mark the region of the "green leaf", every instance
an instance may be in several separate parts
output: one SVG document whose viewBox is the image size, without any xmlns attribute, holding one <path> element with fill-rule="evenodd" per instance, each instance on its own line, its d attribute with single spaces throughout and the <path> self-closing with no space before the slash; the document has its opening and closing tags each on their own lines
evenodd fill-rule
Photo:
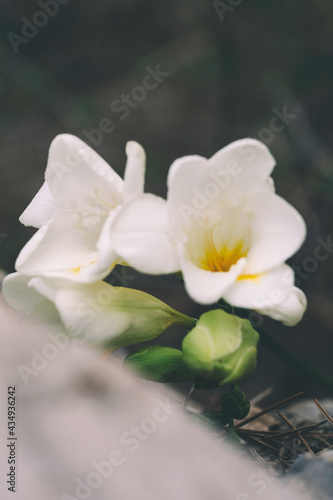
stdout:
<svg viewBox="0 0 333 500">
<path fill-rule="evenodd" d="M 185 364 L 183 360 L 183 356 L 180 350 L 168 347 L 158 346 L 150 346 L 142 348 L 138 351 L 131 354 L 126 358 L 124 364 L 138 371 L 142 377 L 149 380 L 168 383 L 181 382 L 187 381 L 193 379 L 195 375 Z"/>
<path fill-rule="evenodd" d="M 233 386 L 231 390 L 224 394 L 222 400 L 220 413 L 226 418 L 243 420 L 248 414 L 251 405 L 244 393 L 240 390 L 237 384 L 233 384 Z"/>
</svg>

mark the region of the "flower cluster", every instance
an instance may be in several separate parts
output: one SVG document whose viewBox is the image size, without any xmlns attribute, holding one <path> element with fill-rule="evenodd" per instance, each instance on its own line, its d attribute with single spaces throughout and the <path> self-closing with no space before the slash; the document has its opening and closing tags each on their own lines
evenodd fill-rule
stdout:
<svg viewBox="0 0 333 500">
<path fill-rule="evenodd" d="M 157 299 L 141 291 L 112 286 L 103 281 L 117 264 L 128 265 L 143 273 L 154 274 L 182 273 L 186 289 L 191 298 L 201 304 L 212 304 L 222 299 L 234 306 L 253 309 L 289 325 L 299 323 L 306 307 L 306 299 L 302 291 L 294 286 L 294 273 L 285 261 L 295 253 L 304 241 L 306 230 L 303 219 L 293 207 L 275 193 L 271 175 L 275 162 L 265 145 L 253 139 L 239 140 L 219 151 L 210 159 L 197 156 L 186 156 L 175 161 L 169 171 L 167 200 L 144 192 L 145 156 L 143 148 L 134 141 L 126 145 L 127 162 L 123 179 L 96 153 L 78 138 L 67 134 L 57 136 L 51 144 L 44 184 L 20 218 L 21 223 L 39 229 L 21 251 L 16 262 L 16 272 L 4 280 L 3 295 L 14 308 L 53 324 L 61 322 L 67 331 L 100 345 L 111 346 L 127 345 L 155 338 L 171 324 L 180 324 L 190 329 L 195 325 L 194 320 L 172 309 Z"/>
<path fill-rule="evenodd" d="M 154 339 L 172 324 L 179 324 L 191 328 L 195 321 L 174 310 L 156 298 L 139 290 L 113 286 L 103 281 L 117 264 L 123 263 L 123 259 L 114 249 L 112 228 L 114 221 L 124 206 L 143 192 L 145 168 L 145 154 L 141 146 L 133 141 L 126 145 L 127 162 L 123 181 L 118 175 L 102 158 L 78 138 L 67 134 L 57 136 L 51 144 L 44 184 L 19 219 L 25 225 L 39 229 L 21 251 L 16 262 L 16 272 L 6 277 L 3 284 L 3 295 L 10 305 L 23 313 L 52 325 L 61 325 L 67 332 L 88 342 L 102 347 L 117 347 Z"/>
<path fill-rule="evenodd" d="M 294 286 L 294 272 L 284 262 L 297 251 L 305 239 L 306 227 L 301 215 L 288 203 L 276 194 L 271 176 L 275 162 L 266 146 L 256 140 L 246 139 L 237 141 L 222 149 L 209 159 L 197 156 L 189 156 L 178 159 L 171 165 L 168 177 L 168 197 L 166 201 L 150 194 L 144 194 L 131 201 L 118 216 L 113 227 L 113 242 L 116 250 L 128 264 L 143 272 L 157 274 L 182 271 L 188 294 L 196 301 L 203 304 L 212 304 L 221 298 L 237 307 L 253 309 L 291 326 L 301 321 L 306 305 L 306 298 L 302 291 Z"/>
</svg>

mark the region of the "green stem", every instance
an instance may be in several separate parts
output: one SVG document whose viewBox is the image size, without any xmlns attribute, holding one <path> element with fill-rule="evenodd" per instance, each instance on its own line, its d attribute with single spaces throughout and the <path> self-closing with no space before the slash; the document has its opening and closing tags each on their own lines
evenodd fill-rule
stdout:
<svg viewBox="0 0 333 500">
<path fill-rule="evenodd" d="M 274 338 L 267 332 L 261 328 L 257 328 L 257 330 L 260 335 L 260 340 L 262 344 L 284 361 L 288 366 L 293 368 L 294 371 L 311 381 L 316 381 L 322 384 L 327 390 L 333 391 L 333 379 L 319 370 L 316 369 Z"/>
<path fill-rule="evenodd" d="M 231 444 L 237 448 L 240 448 L 241 444 L 240 438 L 239 437 L 236 432 L 233 419 L 230 419 L 229 425 L 228 426 L 226 430 L 226 437 L 230 444 Z"/>
</svg>

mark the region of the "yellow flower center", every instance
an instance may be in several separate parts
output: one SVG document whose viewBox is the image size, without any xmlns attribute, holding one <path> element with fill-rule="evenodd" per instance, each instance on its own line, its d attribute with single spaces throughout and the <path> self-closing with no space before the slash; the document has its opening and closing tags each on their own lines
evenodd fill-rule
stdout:
<svg viewBox="0 0 333 500">
<path fill-rule="evenodd" d="M 225 209 L 218 207 L 218 209 L 212 209 L 208 212 L 204 213 L 200 218 L 186 228 L 187 240 L 187 249 L 192 262 L 199 267 L 204 270 L 212 272 L 226 272 L 242 258 L 247 256 L 251 246 L 250 225 L 245 214 L 239 212 L 239 207 Z M 225 216 L 223 212 L 227 212 Z"/>
<path fill-rule="evenodd" d="M 79 265 L 78 267 L 70 269 L 73 270 L 71 271 L 78 275 L 79 274 L 80 274 L 81 269 L 84 267 L 95 264 L 96 262 L 96 260 L 92 260 L 94 261 L 91 261 L 85 264 Z"/>
<path fill-rule="evenodd" d="M 214 243 L 213 238 L 210 239 L 205 246 L 204 251 L 205 249 L 204 255 L 199 258 L 200 266 L 203 269 L 208 270 L 212 272 L 228 272 L 232 265 L 236 264 L 240 258 L 245 257 L 247 253 L 244 247 L 244 242 L 241 240 L 237 242 L 232 246 L 226 243 L 221 247 L 217 249 Z"/>
<path fill-rule="evenodd" d="M 81 265 L 75 268 L 72 268 L 71 271 L 77 275 L 79 275 L 81 271 L 82 268 L 87 267 L 96 263 L 97 261 L 97 259 L 91 261 Z M 123 261 L 119 258 L 117 258 L 114 262 L 110 264 L 108 272 L 108 274 L 111 273 L 116 266 L 117 265 L 130 266 L 124 261 Z"/>
</svg>

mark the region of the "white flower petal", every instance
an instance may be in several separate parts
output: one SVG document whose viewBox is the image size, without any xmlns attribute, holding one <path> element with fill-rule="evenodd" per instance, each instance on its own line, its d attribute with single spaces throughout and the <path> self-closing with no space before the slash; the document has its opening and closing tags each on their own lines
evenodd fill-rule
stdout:
<svg viewBox="0 0 333 500">
<path fill-rule="evenodd" d="M 2 286 L 2 292 L 6 301 L 12 308 L 25 314 L 30 314 L 34 309 L 44 298 L 40 294 L 29 289 L 28 284 L 32 277 L 22 275 L 19 273 L 12 273 L 4 278 Z"/>
<path fill-rule="evenodd" d="M 72 281 L 61 278 L 47 278 L 39 276 L 35 276 L 37 277 L 30 278 L 29 287 L 37 292 L 42 296 L 52 302 L 56 301 L 55 300 L 56 294 L 59 289 L 69 287 L 75 286 Z"/>
<path fill-rule="evenodd" d="M 181 237 L 181 227 L 188 222 L 191 218 L 196 217 L 202 213 L 209 205 L 210 201 L 203 191 L 204 187 L 207 183 L 206 178 L 207 170 L 206 172 L 207 160 L 199 156 L 188 156 L 177 160 L 171 165 L 168 176 L 168 196 L 167 200 L 168 208 L 168 213 L 170 225 L 175 234 L 175 239 Z"/>
<path fill-rule="evenodd" d="M 153 195 L 145 194 L 129 203 L 127 206 L 120 210 L 114 221 L 112 228 L 112 239 L 115 251 L 118 253 L 121 259 L 137 270 L 151 274 L 165 274 L 175 272 L 179 270 L 179 265 L 175 243 L 171 237 L 168 230 L 167 207 L 165 200 Z"/>
<path fill-rule="evenodd" d="M 226 290 L 236 282 L 237 278 L 242 272 L 243 269 L 246 264 L 246 259 L 240 258 L 236 264 L 232 266 L 228 272 L 213 272 L 206 270 L 200 268 L 196 265 L 187 257 L 180 257 L 181 268 L 183 275 L 186 289 L 190 297 L 197 302 L 203 304 L 211 304 L 216 302 L 225 295 Z"/>
<path fill-rule="evenodd" d="M 232 205 L 237 205 L 243 200 L 246 193 L 257 192 L 271 192 L 274 188 L 270 175 L 275 165 L 275 161 L 266 146 L 258 141 L 251 139 L 244 139 L 235 142 L 224 148 L 208 160 L 199 156 L 186 156 L 175 161 L 170 168 L 168 178 L 168 200 L 170 224 L 175 228 L 177 238 L 181 237 L 179 233 L 180 224 L 187 223 L 192 217 L 199 217 L 207 211 L 218 208 L 222 211 L 228 203 Z"/>
<path fill-rule="evenodd" d="M 233 300 L 233 289 L 239 290 L 238 282 L 229 289 L 233 282 L 229 277 L 231 271 L 237 268 L 223 269 L 232 259 L 240 259 L 237 263 L 245 257 L 246 265 L 242 270 L 242 275 L 256 275 L 278 267 L 297 251 L 305 239 L 306 229 L 303 219 L 294 208 L 274 193 L 274 184 L 270 176 L 275 164 L 274 159 L 265 145 L 256 140 L 244 139 L 231 144 L 217 153 L 209 160 L 196 156 L 189 156 L 176 160 L 170 168 L 168 179 L 168 206 L 170 231 L 175 240 L 185 248 L 190 258 L 180 260 L 187 290 L 193 299 L 202 303 L 210 303 L 230 292 L 230 303 L 237 305 Z M 283 305 L 294 304 L 294 298 L 300 305 L 298 292 L 291 293 L 288 288 L 288 298 Z M 262 293 L 266 290 L 263 284 Z"/>
<path fill-rule="evenodd" d="M 222 168 L 230 182 L 234 180 L 236 184 L 241 184 L 244 188 L 257 190 L 262 188 L 263 186 L 271 188 L 271 182 L 269 178 L 275 166 L 275 160 L 266 146 L 261 142 L 254 139 L 246 138 L 234 142 L 223 148 L 209 159 L 210 166 L 216 166 L 219 172 Z"/>
<path fill-rule="evenodd" d="M 267 188 L 272 189 L 272 183 L 270 177 L 275 165 L 275 161 L 268 149 L 263 143 L 253 139 L 243 139 L 234 142 L 219 151 L 209 159 L 196 155 L 182 157 L 173 162 L 170 168 L 168 176 L 168 187 L 176 189 L 179 181 L 179 176 L 186 175 L 190 188 L 196 187 L 203 191 L 204 186 L 203 181 L 206 183 L 216 183 L 222 192 L 231 186 L 234 180 L 236 185 L 241 185 L 247 189 L 254 189 L 259 190 L 263 188 Z M 204 192 L 201 193 L 209 199 L 209 196 Z M 205 190 L 209 194 L 209 187 Z"/>
<path fill-rule="evenodd" d="M 144 187 L 145 167 L 146 157 L 145 152 L 141 145 L 134 141 L 129 141 L 126 146 L 126 153 L 128 158 L 124 176 L 124 198 L 125 202 L 129 202 L 134 198 L 140 195 L 144 192 Z"/>
<path fill-rule="evenodd" d="M 80 276 L 84 282 L 92 282 L 98 279 L 102 279 L 108 275 L 116 265 L 122 263 L 114 249 L 112 234 L 112 224 L 118 212 L 123 208 L 117 207 L 116 209 L 111 211 L 103 226 L 96 244 L 97 257 L 96 262 L 92 265 L 83 267 L 80 272 Z"/>
<path fill-rule="evenodd" d="M 296 210 L 286 201 L 275 194 L 263 193 L 259 197 L 259 204 L 251 226 L 252 241 L 250 250 L 247 256 L 248 263 L 244 274 L 257 274 L 273 268 L 281 264 L 295 253 L 300 247 L 304 241 L 306 234 L 306 226 L 304 220 Z"/>
<path fill-rule="evenodd" d="M 292 269 L 288 266 L 284 264 L 268 272 L 250 277 L 242 276 L 236 282 L 233 286 L 228 289 L 224 295 L 224 299 L 234 306 L 244 308 L 253 309 L 274 319 L 282 321 L 285 325 L 292 326 L 296 324 L 301 320 L 306 308 L 306 298 L 302 291 L 298 289 L 294 286 L 294 274 Z"/>
<path fill-rule="evenodd" d="M 23 215 L 23 221 L 39 224 L 47 222 L 28 243 L 22 251 L 17 261 L 17 269 L 29 275 L 40 274 L 45 276 L 72 279 L 76 281 L 89 282 L 104 278 L 113 268 L 118 258 L 113 248 L 111 233 L 112 222 L 123 202 L 124 181 L 91 149 L 79 139 L 70 135 L 59 135 L 51 144 L 45 184 Z M 126 196 L 128 201 L 143 192 L 145 164 L 145 152 L 137 142 L 129 142 L 126 149 L 128 160 L 125 174 L 126 180 Z"/>
<path fill-rule="evenodd" d="M 21 251 L 16 262 L 16 269 L 24 274 L 31 276 L 36 275 L 71 279 L 77 281 L 84 280 L 82 273 L 84 266 L 89 266 L 96 262 L 98 257 L 96 249 L 96 244 L 98 235 L 94 234 L 82 225 L 82 219 L 78 213 L 68 210 L 64 210 L 57 213 L 48 224 L 42 227 L 29 241 Z M 94 280 L 102 278 L 95 276 Z"/>
<path fill-rule="evenodd" d="M 124 312 L 118 312 L 112 307 L 113 289 L 105 283 L 100 282 L 89 285 L 84 285 L 80 287 L 64 288 L 56 290 L 55 304 L 66 327 L 75 337 L 79 337 L 93 344 L 97 345 L 119 336 L 125 331 L 130 330 L 131 323 L 129 315 Z"/>
<path fill-rule="evenodd" d="M 294 326 L 300 322 L 303 317 L 305 311 L 307 307 L 307 300 L 305 295 L 303 291 L 298 288 L 294 286 L 290 290 L 290 292 L 286 300 L 281 308 L 277 308 L 270 313 L 270 316 L 274 319 L 278 321 L 282 321 L 286 326 Z M 261 313 L 266 314 L 264 310 L 260 310 Z"/>
<path fill-rule="evenodd" d="M 31 202 L 22 214 L 19 219 L 22 224 L 26 226 L 30 226 L 34 227 L 39 228 L 50 220 L 55 213 L 61 209 L 61 206 L 56 202 L 52 196 L 48 186 L 45 181 L 43 185 L 40 189 Z"/>
<path fill-rule="evenodd" d="M 197 186 L 197 187 L 201 188 L 203 179 L 205 174 L 205 169 L 207 166 L 208 160 L 204 157 L 197 155 L 191 155 L 182 157 L 174 161 L 170 167 L 167 180 L 168 188 L 169 190 L 173 189 L 175 198 L 179 197 L 181 201 L 190 201 L 193 196 L 193 187 Z M 179 181 L 183 181 L 185 178 L 188 182 L 184 183 L 184 188 L 188 187 L 190 189 L 183 192 L 179 189 Z"/>
<path fill-rule="evenodd" d="M 7 303 L 14 309 L 30 317 L 30 319 L 41 321 L 51 326 L 57 326 L 61 325 L 60 317 L 53 303 L 51 302 L 37 291 L 30 287 L 30 283 L 31 277 L 24 276 L 19 273 L 14 273 L 5 277 L 2 286 L 2 293 Z"/>
<path fill-rule="evenodd" d="M 83 207 L 88 206 L 99 201 L 106 206 L 113 208 L 119 203 L 123 187 L 123 181 L 115 171 L 92 149 L 85 143 L 78 138 L 68 134 L 57 135 L 50 147 L 48 163 L 45 174 L 45 178 L 54 199 L 64 208 L 82 210 Z"/>
</svg>

